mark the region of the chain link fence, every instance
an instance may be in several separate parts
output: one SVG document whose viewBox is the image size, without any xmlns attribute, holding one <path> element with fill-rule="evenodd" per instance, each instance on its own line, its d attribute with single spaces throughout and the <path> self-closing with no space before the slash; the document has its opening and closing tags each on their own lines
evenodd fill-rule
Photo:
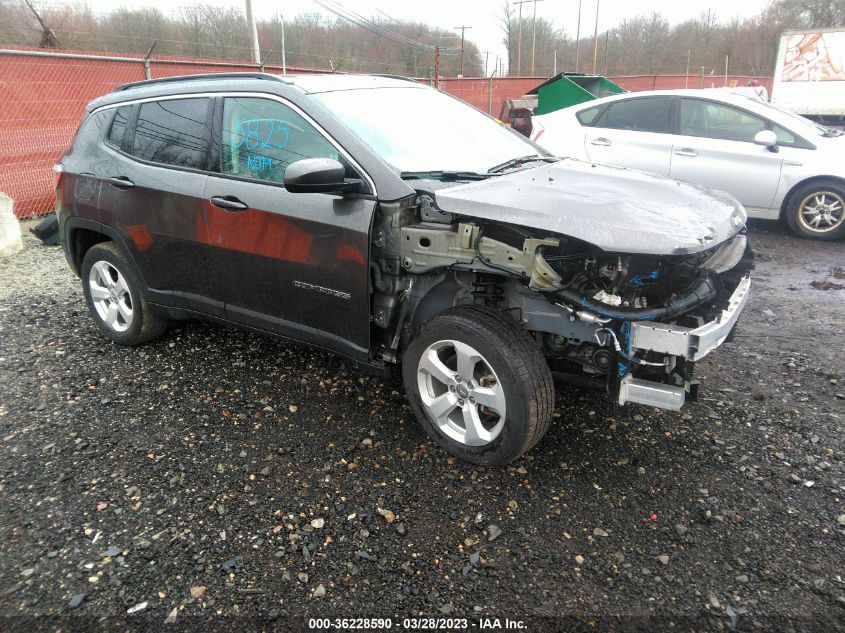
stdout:
<svg viewBox="0 0 845 633">
<path fill-rule="evenodd" d="M 0 49 L 0 178 L 0 191 L 9 195 L 15 200 L 15 214 L 20 218 L 50 213 L 53 207 L 54 179 L 51 168 L 71 142 L 88 102 L 121 84 L 153 78 L 202 73 L 264 70 L 281 74 L 282 66 L 208 60 L 112 56 L 90 53 Z M 313 69 L 287 67 L 288 72 L 320 72 Z"/>
<path fill-rule="evenodd" d="M 15 214 L 21 218 L 52 212 L 54 181 L 51 168 L 70 144 L 88 102 L 121 84 L 153 78 L 202 73 L 262 70 L 281 74 L 282 66 L 215 60 L 158 57 L 154 58 L 37 50 L 0 49 L 0 190 L 15 199 Z M 438 87 L 497 117 L 505 99 L 517 99 L 544 81 L 545 77 L 504 77 L 500 78 L 441 78 Z M 701 77 L 697 75 L 651 75 L 611 78 L 628 90 L 712 87 L 726 85 L 748 85 L 753 78 L 771 90 L 771 77 Z M 332 72 L 325 70 L 287 66 L 287 73 Z M 419 79 L 430 84 L 430 79 Z"/>
</svg>

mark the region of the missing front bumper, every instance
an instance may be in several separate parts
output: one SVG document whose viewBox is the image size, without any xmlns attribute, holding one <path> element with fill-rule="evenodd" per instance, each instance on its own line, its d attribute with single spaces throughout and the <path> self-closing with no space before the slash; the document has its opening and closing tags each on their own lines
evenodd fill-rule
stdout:
<svg viewBox="0 0 845 633">
<path fill-rule="evenodd" d="M 751 283 L 750 276 L 744 276 L 731 296 L 727 306 L 717 318 L 696 328 L 690 328 L 659 323 L 638 322 L 631 325 L 631 347 L 635 350 L 646 350 L 681 357 L 691 361 L 699 360 L 721 345 L 731 333 L 748 299 Z M 629 374 L 620 379 L 618 395 L 618 404 L 634 403 L 676 411 L 681 409 L 687 398 L 687 391 L 682 387 L 636 378 Z"/>
<path fill-rule="evenodd" d="M 681 326 L 658 323 L 640 322 L 633 323 L 631 327 L 631 347 L 635 349 L 646 350 L 682 357 L 692 361 L 700 360 L 723 343 L 735 325 L 748 299 L 751 283 L 750 276 L 744 276 L 731 296 L 727 306 L 716 319 L 696 328 L 686 328 Z"/>
<path fill-rule="evenodd" d="M 680 410 L 685 402 L 686 393 L 683 388 L 656 382 L 639 379 L 629 374 L 621 379 L 619 386 L 619 404 L 634 403 L 675 411 Z"/>
</svg>

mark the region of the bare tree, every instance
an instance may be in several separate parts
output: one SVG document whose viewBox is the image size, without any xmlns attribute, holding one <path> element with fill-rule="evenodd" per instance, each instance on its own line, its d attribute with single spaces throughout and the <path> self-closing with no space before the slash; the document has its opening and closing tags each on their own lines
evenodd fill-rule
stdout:
<svg viewBox="0 0 845 633">
<path fill-rule="evenodd" d="M 24 0 L 25 3 L 40 24 L 42 31 L 39 46 L 41 48 L 59 48 L 59 42 L 54 32 L 45 22 L 33 6 L 29 0 Z"/>
<path fill-rule="evenodd" d="M 534 44 L 535 74 L 539 76 L 549 76 L 553 73 L 555 56 L 562 60 L 570 44 L 563 29 L 557 27 L 550 21 L 538 16 L 536 20 L 536 38 L 530 37 L 523 37 L 521 56 L 523 60 L 531 59 L 532 55 L 532 43 Z M 519 17 L 507 1 L 502 7 L 500 14 L 498 18 L 503 35 L 502 41 L 508 52 L 508 65 L 509 73 L 516 73 L 517 48 L 519 44 L 516 34 L 519 29 Z M 523 33 L 533 33 L 535 28 L 535 22 L 532 16 L 525 15 L 522 19 L 522 25 Z M 526 65 L 523 61 L 523 70 Z"/>
<path fill-rule="evenodd" d="M 778 0 L 777 6 L 801 22 L 801 26 L 812 28 L 837 27 L 845 26 L 845 0 Z"/>
</svg>

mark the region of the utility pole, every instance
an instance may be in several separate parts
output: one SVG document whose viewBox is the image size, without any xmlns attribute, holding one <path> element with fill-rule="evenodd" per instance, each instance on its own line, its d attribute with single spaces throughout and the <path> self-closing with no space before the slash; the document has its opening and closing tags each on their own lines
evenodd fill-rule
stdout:
<svg viewBox="0 0 845 633">
<path fill-rule="evenodd" d="M 281 14 L 282 35 L 281 33 L 282 61 L 282 74 L 287 74 L 286 62 L 285 41 L 285 25 L 284 16 Z"/>
<path fill-rule="evenodd" d="M 256 64 L 261 64 L 261 60 L 258 40 L 257 29 L 252 10 L 251 0 L 245 0 L 245 11 L 247 23 L 250 33 L 251 46 L 253 59 Z"/>
<path fill-rule="evenodd" d="M 607 77 L 608 59 L 608 49 L 609 31 L 606 31 L 605 34 L 604 58 L 604 64 L 603 75 Z"/>
<path fill-rule="evenodd" d="M 575 62 L 575 72 L 577 73 L 579 69 L 580 30 L 581 22 L 581 18 L 582 0 L 578 0 L 578 15 L 576 31 L 576 39 Z"/>
<path fill-rule="evenodd" d="M 440 47 L 435 45 L 434 68 L 434 87 L 439 90 L 440 59 Z"/>
<path fill-rule="evenodd" d="M 517 76 L 521 76 L 521 59 L 522 37 L 522 4 L 529 0 L 522 0 L 516 3 L 519 7 L 519 18 L 518 16 L 519 24 L 518 45 L 517 48 Z"/>
<path fill-rule="evenodd" d="M 598 43 L 597 39 L 598 27 L 599 12 L 600 0 L 596 0 L 596 14 L 594 32 L 594 44 L 593 59 L 592 74 L 595 75 L 597 70 L 597 49 Z"/>
<path fill-rule="evenodd" d="M 519 0 L 513 3 L 519 6 L 519 27 L 518 36 L 517 59 L 517 75 L 521 77 L 521 61 L 522 39 L 522 5 L 528 3 L 534 3 L 534 8 L 532 44 L 532 66 L 531 75 L 534 76 L 535 49 L 536 43 L 536 3 L 543 0 Z"/>
<path fill-rule="evenodd" d="M 543 0 L 533 0 L 534 6 L 533 16 L 532 37 L 532 48 L 531 75 L 534 76 L 535 74 L 535 60 L 536 38 L 536 20 L 537 2 L 541 1 Z"/>
<path fill-rule="evenodd" d="M 473 28 L 469 26 L 462 25 L 454 27 L 456 30 L 459 29 L 461 30 L 461 41 L 460 64 L 460 76 L 463 77 L 464 48 L 465 34 L 465 30 Z M 486 73 L 486 66 L 485 71 Z"/>
</svg>

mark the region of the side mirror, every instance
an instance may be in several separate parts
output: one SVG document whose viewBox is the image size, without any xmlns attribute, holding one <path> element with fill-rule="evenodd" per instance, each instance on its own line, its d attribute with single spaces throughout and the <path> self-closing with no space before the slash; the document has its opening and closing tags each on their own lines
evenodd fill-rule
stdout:
<svg viewBox="0 0 845 633">
<path fill-rule="evenodd" d="M 777 144 L 778 142 L 775 132 L 771 130 L 760 130 L 755 136 L 753 140 L 755 144 L 767 147 L 770 151 L 777 152 L 778 150 Z"/>
<path fill-rule="evenodd" d="M 308 158 L 291 163 L 285 170 L 283 180 L 285 188 L 292 193 L 338 193 L 352 191 L 360 191 L 361 181 L 357 179 L 345 179 L 345 168 L 339 161 L 327 158 Z"/>
</svg>

